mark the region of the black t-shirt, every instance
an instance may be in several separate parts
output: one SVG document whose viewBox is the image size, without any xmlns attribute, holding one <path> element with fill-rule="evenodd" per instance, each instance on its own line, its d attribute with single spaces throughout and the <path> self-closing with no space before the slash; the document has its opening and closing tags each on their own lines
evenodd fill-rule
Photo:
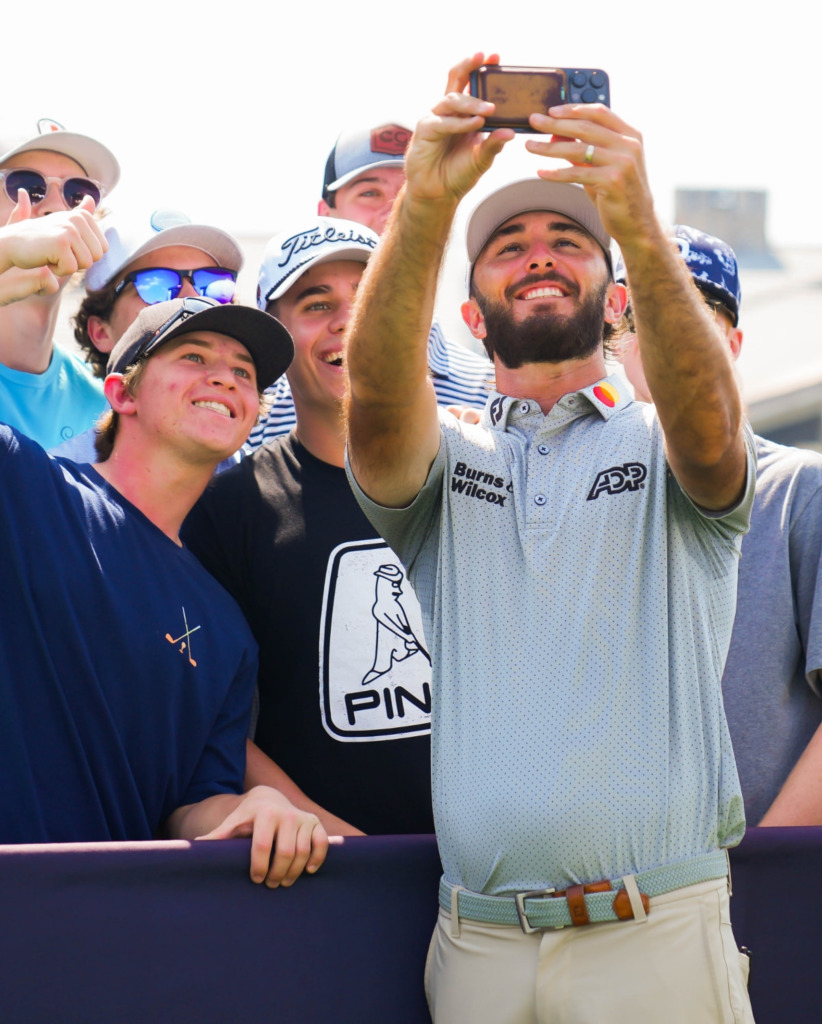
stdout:
<svg viewBox="0 0 822 1024">
<path fill-rule="evenodd" d="M 314 801 L 368 833 L 433 832 L 430 786 L 430 746 L 431 664 L 423 634 L 419 606 L 396 556 L 378 536 L 354 500 L 343 471 L 312 456 L 291 433 L 263 447 L 235 468 L 216 477 L 185 523 L 182 535 L 187 545 L 238 601 L 260 646 L 259 693 L 260 706 L 255 740 Z"/>
</svg>

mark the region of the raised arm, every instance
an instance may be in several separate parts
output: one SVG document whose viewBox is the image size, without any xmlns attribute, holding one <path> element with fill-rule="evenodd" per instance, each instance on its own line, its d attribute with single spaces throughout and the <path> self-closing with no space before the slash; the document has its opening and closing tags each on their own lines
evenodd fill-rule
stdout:
<svg viewBox="0 0 822 1024">
<path fill-rule="evenodd" d="M 609 109 L 598 105 L 568 105 L 552 108 L 552 116 L 532 115 L 532 125 L 540 131 L 554 133 L 551 142 L 529 141 L 526 147 L 536 153 L 570 161 L 572 166 L 538 172 L 548 180 L 582 183 L 597 206 L 604 227 L 620 246 L 627 270 L 642 362 L 648 384 L 665 436 L 668 461 L 679 483 L 698 505 L 715 511 L 733 506 L 744 490 L 746 474 L 742 405 L 728 350 L 689 273 L 657 219 L 645 171 L 642 137 Z"/>
<path fill-rule="evenodd" d="M 6 226 L 0 228 L 0 306 L 38 294 L 53 294 L 59 290 L 61 279 L 81 269 L 86 269 L 102 256 L 108 245 L 93 215 L 93 200 L 85 199 L 76 209 L 31 219 L 31 203 L 27 193 L 21 189 L 19 199 Z"/>
<path fill-rule="evenodd" d="M 347 336 L 349 459 L 358 482 L 372 499 L 391 508 L 409 505 L 422 486 L 440 445 L 435 394 L 427 371 L 427 340 L 433 314 L 437 280 L 442 257 L 458 203 L 491 164 L 513 132 L 504 129 L 483 137 L 478 133 L 493 105 L 465 94 L 471 70 L 497 58 L 477 54 L 454 67 L 448 77 L 447 94 L 417 126 L 406 155 L 407 180 L 380 244 L 363 275 Z"/>
</svg>

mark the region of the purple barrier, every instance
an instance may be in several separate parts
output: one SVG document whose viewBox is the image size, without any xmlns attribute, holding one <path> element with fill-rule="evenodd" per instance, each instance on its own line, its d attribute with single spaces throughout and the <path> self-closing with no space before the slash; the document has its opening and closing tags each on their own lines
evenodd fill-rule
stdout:
<svg viewBox="0 0 822 1024">
<path fill-rule="evenodd" d="M 757 1024 L 818 1024 L 822 1019 L 822 972 L 819 968 L 819 945 L 822 934 L 822 827 L 785 829 L 749 828 L 742 844 L 731 852 L 733 896 L 731 906 L 735 935 L 739 943 L 752 951 L 750 994 Z"/>
<path fill-rule="evenodd" d="M 436 887 L 440 871 L 432 836 L 351 838 L 330 850 L 328 861 L 317 877 L 300 879 L 293 888 L 270 891 L 252 885 L 247 876 L 248 841 L 0 847 L 0 1020 L 16 1024 L 165 1024 L 226 1024 L 233 1021 L 357 1024 L 421 1024 L 429 1020 L 422 987 L 425 956 L 436 913 Z M 732 857 L 735 896 L 732 902 L 737 939 L 753 950 L 752 994 L 757 1024 L 817 1024 L 822 1017 L 822 972 L 814 969 L 822 896 L 817 867 L 822 849 L 821 829 L 752 830 Z"/>
</svg>

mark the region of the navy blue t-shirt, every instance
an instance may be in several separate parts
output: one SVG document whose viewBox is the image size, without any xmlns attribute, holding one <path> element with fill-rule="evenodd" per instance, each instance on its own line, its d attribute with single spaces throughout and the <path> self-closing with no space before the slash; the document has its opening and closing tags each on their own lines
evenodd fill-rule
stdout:
<svg viewBox="0 0 822 1024">
<path fill-rule="evenodd" d="M 49 457 L 38 445 L 4 426 L 0 428 L 0 843 L 151 839 L 172 810 L 218 793 L 242 792 L 247 734 L 257 663 L 256 644 L 236 603 L 188 551 L 173 542 L 89 466 Z"/>
</svg>

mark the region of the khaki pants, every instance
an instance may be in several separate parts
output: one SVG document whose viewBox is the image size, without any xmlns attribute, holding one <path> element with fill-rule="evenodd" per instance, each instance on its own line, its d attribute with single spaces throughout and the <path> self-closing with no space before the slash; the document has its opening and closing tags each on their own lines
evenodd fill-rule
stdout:
<svg viewBox="0 0 822 1024">
<path fill-rule="evenodd" d="M 442 910 L 430 945 L 425 976 L 426 990 L 434 1024 L 754 1024 L 747 992 L 747 959 L 736 947 L 730 923 L 727 883 L 724 879 L 704 882 L 652 898 L 646 922 L 620 921 L 525 934 L 517 927 L 481 923 L 460 918 L 458 936 L 453 936 L 450 915 Z"/>
</svg>

